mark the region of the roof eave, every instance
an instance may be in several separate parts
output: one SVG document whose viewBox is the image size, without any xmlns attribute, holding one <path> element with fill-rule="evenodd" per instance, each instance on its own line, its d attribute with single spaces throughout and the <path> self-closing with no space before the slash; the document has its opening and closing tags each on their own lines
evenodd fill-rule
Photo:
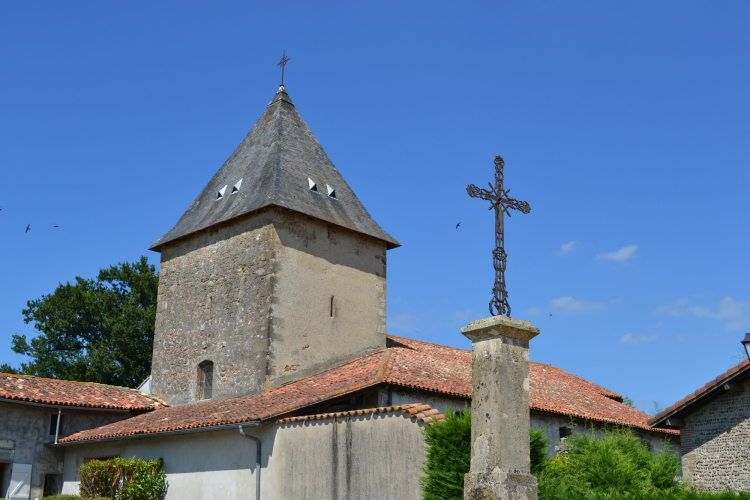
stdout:
<svg viewBox="0 0 750 500">
<path fill-rule="evenodd" d="M 148 248 L 148 250 L 161 253 L 163 247 L 168 244 L 183 240 L 190 237 L 215 227 L 234 221 L 238 219 L 256 214 L 261 211 L 273 207 L 277 207 L 292 211 L 310 217 L 315 217 L 310 215 L 284 206 L 276 203 L 269 203 L 251 211 L 239 214 L 227 219 L 200 229 L 195 230 L 177 237 L 162 241 L 163 237 L 158 240 Z M 365 236 L 384 242 L 388 251 L 389 250 L 403 246 L 389 235 L 387 235 L 390 239 L 386 239 L 326 220 L 322 219 L 317 219 L 322 221 Z"/>
<path fill-rule="evenodd" d="M 697 410 L 697 408 L 717 398 L 728 391 L 724 388 L 729 384 L 734 384 L 746 381 L 750 379 L 750 364 L 747 364 L 734 373 L 720 380 L 715 380 L 713 385 L 702 392 L 692 397 L 688 396 L 688 400 L 672 409 L 668 409 L 652 417 L 648 422 L 649 426 L 653 428 L 673 429 L 678 427 L 665 425 L 668 419 L 679 419 Z"/>
</svg>

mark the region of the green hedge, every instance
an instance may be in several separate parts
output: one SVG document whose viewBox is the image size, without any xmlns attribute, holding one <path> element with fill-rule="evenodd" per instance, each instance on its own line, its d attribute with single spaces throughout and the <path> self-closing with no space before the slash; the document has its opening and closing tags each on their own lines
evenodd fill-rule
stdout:
<svg viewBox="0 0 750 500">
<path fill-rule="evenodd" d="M 52 496 L 45 496 L 44 499 L 47 500 L 80 500 L 83 498 L 77 495 L 54 495 Z M 111 498 L 99 497 L 92 499 L 87 500 L 112 500 Z M 4 500 L 1 497 L 0 500 Z"/>
<path fill-rule="evenodd" d="M 567 438 L 568 451 L 548 461 L 546 457 L 547 442 L 541 429 L 530 431 L 530 456 L 532 473 L 537 476 L 539 484 L 539 500 L 750 500 L 750 494 L 688 492 L 676 477 L 680 470 L 679 459 L 667 452 L 651 453 L 647 445 L 631 429 L 614 428 L 603 430 L 597 438 L 590 430 L 575 433 Z M 464 475 L 470 470 L 471 419 L 470 412 L 467 408 L 462 413 L 446 412 L 446 419 L 424 429 L 428 449 L 422 482 L 423 500 L 462 500 Z"/>
<path fill-rule="evenodd" d="M 92 460 L 81 465 L 77 471 L 80 481 L 80 491 L 83 498 L 107 497 L 116 500 L 162 500 L 167 490 L 166 475 L 163 469 L 163 460 L 128 459 L 114 458 L 106 460 Z"/>
<path fill-rule="evenodd" d="M 423 470 L 425 474 L 422 479 L 423 500 L 463 500 L 464 475 L 470 470 L 471 440 L 471 416 L 469 408 L 465 408 L 463 412 L 457 413 L 450 409 L 445 413 L 445 419 L 434 425 L 429 426 L 424 429 L 426 443 L 428 447 L 426 464 Z M 544 437 L 544 431 L 540 429 L 530 430 L 531 471 L 537 473 L 543 468 L 546 457 L 547 441 Z"/>
</svg>

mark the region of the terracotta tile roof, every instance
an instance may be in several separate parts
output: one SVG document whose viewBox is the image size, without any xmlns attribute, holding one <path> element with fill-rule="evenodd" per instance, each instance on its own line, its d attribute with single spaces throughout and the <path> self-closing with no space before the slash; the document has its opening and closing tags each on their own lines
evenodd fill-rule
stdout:
<svg viewBox="0 0 750 500">
<path fill-rule="evenodd" d="M 415 422 L 423 422 L 428 425 L 432 425 L 436 421 L 442 420 L 446 417 L 436 409 L 432 409 L 429 405 L 418 403 L 404 405 L 373 408 L 340 412 L 317 414 L 304 416 L 284 418 L 277 421 L 277 424 L 295 423 L 308 421 L 347 417 L 350 416 L 359 416 L 371 414 L 395 412 L 401 411 L 407 413 L 413 418 Z"/>
<path fill-rule="evenodd" d="M 4 399 L 59 406 L 69 406 L 139 411 L 156 409 L 165 406 L 161 401 L 137 390 L 123 387 L 112 386 L 94 383 L 69 381 L 36 377 L 32 376 L 0 373 L 0 398 Z"/>
<path fill-rule="evenodd" d="M 555 367 L 530 361 L 530 409 L 538 411 L 576 417 L 601 422 L 628 426 L 645 430 L 653 430 L 647 423 L 649 415 L 623 404 L 620 394 Z M 392 354 L 384 379 L 386 383 L 466 398 L 471 398 L 471 351 L 398 337 L 388 336 L 388 345 Z"/>
<path fill-rule="evenodd" d="M 699 399 L 716 389 L 724 383 L 731 381 L 729 379 L 739 374 L 744 376 L 746 372 L 750 372 L 750 360 L 744 360 L 736 366 L 730 369 L 687 396 L 649 419 L 648 423 L 653 426 L 662 424 L 665 419 L 697 403 Z"/>
<path fill-rule="evenodd" d="M 305 407 L 379 384 L 383 381 L 376 376 L 388 358 L 388 350 L 357 359 L 347 364 L 286 385 L 266 393 L 219 400 L 206 401 L 163 409 L 97 428 L 83 431 L 61 439 L 60 443 L 157 433 L 255 421 L 266 421 Z"/>
<path fill-rule="evenodd" d="M 192 429 L 253 421 L 270 421 L 306 407 L 367 388 L 388 384 L 467 399 L 471 397 L 471 351 L 404 338 L 389 336 L 386 350 L 363 357 L 346 364 L 289 384 L 265 393 L 221 400 L 207 401 L 164 409 L 72 435 L 60 440 L 66 442 L 118 437 Z M 619 402 L 621 395 L 555 367 L 531 362 L 530 367 L 530 406 L 532 410 L 651 430 L 647 423 L 648 415 Z M 674 431 L 657 430 L 670 433 Z"/>
</svg>

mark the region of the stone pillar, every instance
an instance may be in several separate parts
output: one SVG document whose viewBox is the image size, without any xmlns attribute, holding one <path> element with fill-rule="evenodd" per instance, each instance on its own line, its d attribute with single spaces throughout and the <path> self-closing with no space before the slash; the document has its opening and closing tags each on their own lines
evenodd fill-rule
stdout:
<svg viewBox="0 0 750 500">
<path fill-rule="evenodd" d="M 529 403 L 529 340 L 539 334 L 539 329 L 527 322 L 500 316 L 496 316 L 473 322 L 460 331 L 472 341 L 472 425 L 471 434 L 472 444 L 470 472 L 465 475 L 464 499 L 469 500 L 537 500 L 537 480 L 530 472 L 529 441 L 530 416 Z"/>
</svg>

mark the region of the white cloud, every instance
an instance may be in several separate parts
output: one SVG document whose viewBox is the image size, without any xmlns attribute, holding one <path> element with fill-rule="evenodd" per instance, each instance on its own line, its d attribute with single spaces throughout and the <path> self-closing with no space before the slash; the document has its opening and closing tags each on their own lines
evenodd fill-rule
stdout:
<svg viewBox="0 0 750 500">
<path fill-rule="evenodd" d="M 537 307 L 531 307 L 526 310 L 526 314 L 532 316 L 537 316 L 541 314 L 541 308 Z"/>
<path fill-rule="evenodd" d="M 583 313 L 595 311 L 604 307 L 602 303 L 593 302 L 584 300 L 576 299 L 570 296 L 553 298 L 550 303 L 554 308 L 566 313 Z"/>
<path fill-rule="evenodd" d="M 573 240 L 573 241 L 566 243 L 562 244 L 558 252 L 559 254 L 564 255 L 571 253 L 575 250 L 579 242 L 578 240 Z"/>
<path fill-rule="evenodd" d="M 682 316 L 692 316 L 702 318 L 720 320 L 725 322 L 725 331 L 733 331 L 745 328 L 750 325 L 750 303 L 740 299 L 736 300 L 731 297 L 726 297 L 717 303 L 710 306 L 700 305 L 695 304 L 696 297 L 684 297 L 671 304 L 659 306 L 656 310 L 656 314 L 664 314 L 675 317 Z"/>
<path fill-rule="evenodd" d="M 619 342 L 625 344 L 631 344 L 635 345 L 645 343 L 652 342 L 658 339 L 658 335 L 654 335 L 648 336 L 642 335 L 634 337 L 629 333 L 619 338 Z"/>
<path fill-rule="evenodd" d="M 638 249 L 638 245 L 628 245 L 630 246 L 623 247 L 613 252 L 603 253 L 597 255 L 596 258 L 602 260 L 620 261 L 624 261 L 629 259 L 635 256 Z"/>
</svg>

